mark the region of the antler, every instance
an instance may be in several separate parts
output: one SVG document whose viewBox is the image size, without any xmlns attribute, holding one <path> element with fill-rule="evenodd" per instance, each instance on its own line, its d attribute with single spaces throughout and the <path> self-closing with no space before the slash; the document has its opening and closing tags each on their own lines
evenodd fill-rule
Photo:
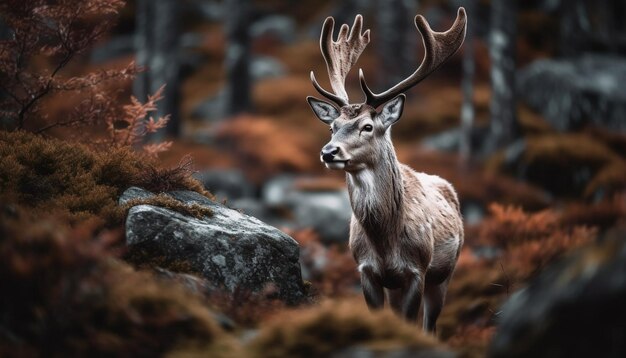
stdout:
<svg viewBox="0 0 626 358">
<path fill-rule="evenodd" d="M 438 68 L 458 50 L 464 41 L 466 30 L 466 15 L 464 7 L 460 7 L 457 14 L 456 20 L 449 30 L 442 32 L 436 32 L 431 29 L 428 23 L 423 16 L 419 15 L 415 16 L 415 24 L 422 37 L 425 50 L 424 59 L 416 71 L 407 78 L 386 91 L 378 94 L 373 93 L 366 84 L 363 71 L 359 69 L 359 76 L 362 89 L 366 96 L 366 103 L 375 108 L 407 90 L 420 82 Z"/>
<path fill-rule="evenodd" d="M 322 88 L 316 80 L 312 70 L 310 75 L 312 83 L 318 92 L 341 107 L 349 103 L 349 99 L 345 87 L 345 79 L 352 66 L 354 65 L 370 40 L 370 31 L 368 30 L 361 34 L 363 19 L 361 15 L 357 15 L 348 37 L 349 26 L 345 24 L 341 26 L 337 41 L 333 41 L 334 21 L 333 17 L 328 17 L 324 22 L 320 38 L 320 48 L 326 63 L 331 85 L 334 93 L 329 92 Z"/>
</svg>

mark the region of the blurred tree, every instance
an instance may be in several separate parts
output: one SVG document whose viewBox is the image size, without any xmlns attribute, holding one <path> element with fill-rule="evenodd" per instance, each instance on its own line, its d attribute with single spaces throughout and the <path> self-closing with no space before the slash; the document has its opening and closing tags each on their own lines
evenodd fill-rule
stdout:
<svg viewBox="0 0 626 358">
<path fill-rule="evenodd" d="M 250 0 L 225 0 L 225 31 L 227 38 L 227 46 L 225 64 L 227 75 L 226 95 L 224 113 L 228 117 L 251 109 L 250 47 L 250 35 L 249 31 L 251 16 L 251 7 Z"/>
<path fill-rule="evenodd" d="M 376 2 L 376 15 L 377 25 L 376 29 L 377 37 L 375 42 L 380 62 L 378 81 L 381 87 L 389 88 L 401 81 L 415 70 L 417 64 L 416 53 L 417 42 L 419 37 L 416 32 L 413 20 L 418 8 L 418 1 L 414 0 L 389 0 Z"/>
<path fill-rule="evenodd" d="M 560 43 L 559 50 L 561 56 L 569 57 L 580 53 L 586 47 L 589 40 L 588 32 L 584 29 L 589 29 L 589 25 L 585 7 L 583 0 L 574 0 L 564 1 L 560 0 Z"/>
<path fill-rule="evenodd" d="M 164 96 L 155 116 L 160 117 L 170 116 L 169 126 L 150 135 L 149 140 L 159 142 L 167 135 L 176 137 L 180 134 L 179 91 L 180 64 L 179 57 L 179 0 L 137 0 L 136 22 L 137 34 L 136 40 L 137 62 L 139 66 L 146 67 L 146 71 L 142 73 L 137 77 L 134 88 L 135 96 L 141 101 L 146 101 L 150 93 L 155 93 L 165 84 Z"/>
<path fill-rule="evenodd" d="M 338 2 L 337 6 L 331 13 L 335 19 L 337 24 L 341 25 L 345 23 L 351 25 L 356 15 L 360 14 L 364 15 L 369 9 L 371 5 L 371 0 L 349 0 Z"/>
<path fill-rule="evenodd" d="M 492 0 L 491 5 L 491 29 L 489 37 L 489 50 L 491 62 L 491 87 L 492 93 L 490 107 L 491 115 L 489 137 L 485 143 L 484 151 L 490 152 L 507 144 L 518 137 L 519 129 L 516 114 L 515 81 L 516 57 L 517 11 L 518 7 L 517 0 Z"/>
<path fill-rule="evenodd" d="M 468 26 L 467 26 L 465 43 L 463 47 L 463 66 L 462 91 L 463 97 L 461 111 L 461 133 L 459 147 L 459 154 L 463 160 L 468 160 L 472 153 L 471 141 L 473 124 L 475 115 L 474 100 L 474 83 L 475 71 L 474 44 L 475 26 L 473 21 L 476 17 L 474 15 L 476 4 L 476 0 L 466 0 L 464 3 L 468 18 Z"/>
</svg>

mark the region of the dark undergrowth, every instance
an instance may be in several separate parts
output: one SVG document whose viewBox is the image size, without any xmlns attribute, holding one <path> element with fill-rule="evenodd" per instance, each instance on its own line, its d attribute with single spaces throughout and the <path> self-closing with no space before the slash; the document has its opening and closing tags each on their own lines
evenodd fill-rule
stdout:
<svg viewBox="0 0 626 358">
<path fill-rule="evenodd" d="M 0 198 L 3 203 L 26 208 L 33 213 L 54 213 L 65 218 L 72 223 L 77 223 L 88 219 L 100 221 L 105 227 L 113 227 L 123 222 L 127 208 L 118 206 L 117 201 L 122 192 L 130 186 L 137 186 L 156 193 L 179 189 L 187 189 L 196 191 L 213 198 L 201 185 L 190 176 L 191 170 L 188 161 L 183 161 L 177 167 L 164 169 L 159 168 L 155 160 L 135 152 L 131 148 L 110 149 L 104 152 L 94 150 L 83 145 L 55 139 L 49 139 L 26 132 L 0 132 Z M 197 208 L 180 206 L 168 200 L 172 207 L 199 215 L 208 214 Z M 164 198 L 159 196 L 156 200 L 166 202 Z"/>
<path fill-rule="evenodd" d="M 222 357 L 237 356 L 238 347 L 220 328 L 202 300 L 175 283 L 165 283 L 150 273 L 137 271 L 125 263 L 115 258 L 117 254 L 110 247 L 120 233 L 115 231 L 94 231 L 93 225 L 83 224 L 71 228 L 62 220 L 52 217 L 33 216 L 20 211 L 0 217 L 0 282 L 2 313 L 0 317 L 0 355 L 7 357 L 68 356 L 86 356 L 96 352 L 101 356 L 117 356 L 152 357 L 167 354 L 198 354 Z"/>
</svg>

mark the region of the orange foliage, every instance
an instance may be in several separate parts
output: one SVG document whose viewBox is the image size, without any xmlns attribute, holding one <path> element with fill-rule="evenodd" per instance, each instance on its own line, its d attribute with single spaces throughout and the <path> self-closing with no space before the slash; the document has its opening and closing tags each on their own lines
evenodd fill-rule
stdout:
<svg viewBox="0 0 626 358">
<path fill-rule="evenodd" d="M 312 86 L 310 81 L 307 77 L 299 76 L 286 77 L 266 80 L 256 85 L 254 89 L 253 96 L 256 104 L 258 102 L 258 110 L 262 113 L 270 115 L 274 114 L 283 114 L 291 110 L 297 110 L 307 106 L 304 100 L 307 96 L 312 94 Z M 315 120 L 311 112 L 311 121 Z"/>
<path fill-rule="evenodd" d="M 482 241 L 503 248 L 509 247 L 532 240 L 537 240 L 548 236 L 556 230 L 560 224 L 558 215 L 554 212 L 550 210 L 544 210 L 537 213 L 529 214 L 525 212 L 520 208 L 508 206 L 504 206 L 494 203 L 489 206 L 489 210 L 491 217 L 483 222 L 480 226 L 480 231 L 479 235 Z"/>
<path fill-rule="evenodd" d="M 491 216 L 480 225 L 479 236 L 482 243 L 495 246 L 503 250 L 501 261 L 506 263 L 505 268 L 511 271 L 514 276 L 523 280 L 527 279 L 535 274 L 568 251 L 581 246 L 592 241 L 597 235 L 597 229 L 583 226 L 568 226 L 563 223 L 562 216 L 551 210 L 545 210 L 537 213 L 529 214 L 518 208 L 512 207 L 505 207 L 498 204 L 492 204 L 489 208 Z"/>
<path fill-rule="evenodd" d="M 509 249 L 502 260 L 508 263 L 507 268 L 513 271 L 511 272 L 520 278 L 528 278 L 535 275 L 562 256 L 566 252 L 582 246 L 591 242 L 597 235 L 597 230 L 585 227 L 575 227 L 569 232 L 562 230 L 558 230 L 541 240 L 535 241 L 530 241 L 518 244 L 515 248 Z"/>
<path fill-rule="evenodd" d="M 155 120 L 152 116 L 148 118 L 149 113 L 157 111 L 156 102 L 162 99 L 165 86 L 161 86 L 154 95 L 149 95 L 146 103 L 141 103 L 136 97 L 131 97 L 131 104 L 123 106 L 124 116 L 121 120 L 110 116 L 105 118 L 110 141 L 109 145 L 115 147 L 130 147 L 139 144 L 147 134 L 157 132 L 159 129 L 164 128 L 169 120 L 169 116 L 162 117 Z M 159 143 L 148 144 L 143 146 L 144 151 L 149 155 L 155 157 L 160 153 L 168 150 L 171 146 L 173 142 L 163 142 Z"/>
<path fill-rule="evenodd" d="M 275 287 L 269 284 L 262 292 L 254 293 L 241 287 L 237 287 L 231 292 L 224 290 L 218 290 L 212 293 L 208 298 L 208 304 L 231 319 L 237 324 L 245 326 L 252 326 L 260 324 L 263 320 L 267 319 L 278 311 L 285 308 L 285 302 L 271 297 L 275 292 Z"/>
<path fill-rule="evenodd" d="M 370 346 L 397 348 L 409 348 L 416 354 L 421 351 L 424 355 L 435 354 L 434 350 L 445 350 L 436 339 L 404 321 L 389 310 L 369 312 L 362 300 L 356 301 L 344 298 L 344 300 L 326 301 L 312 307 L 302 309 L 285 311 L 268 321 L 250 344 L 252 357 L 324 357 L 331 356 L 351 347 Z"/>
<path fill-rule="evenodd" d="M 594 204 L 578 203 L 572 203 L 566 207 L 563 216 L 563 222 L 569 225 L 585 225 L 594 226 L 604 230 L 613 226 L 626 223 L 626 193 L 617 194 L 606 200 Z"/>
<path fill-rule="evenodd" d="M 309 229 L 289 233 L 300 245 L 300 261 L 305 270 L 309 272 L 312 285 L 314 289 L 324 296 L 329 297 L 335 297 L 353 294 L 360 281 L 360 278 L 353 258 L 349 251 L 345 248 L 341 248 L 337 245 L 326 247 L 321 243 L 317 234 Z"/>
<path fill-rule="evenodd" d="M 40 106 L 42 99 L 56 92 L 76 92 L 114 78 L 124 77 L 128 74 L 123 71 L 103 71 L 80 77 L 60 78 L 60 74 L 74 58 L 91 47 L 113 24 L 118 12 L 126 3 L 121 0 L 62 0 L 53 2 L 42 0 L 21 1 L 17 0 L 5 0 L 0 5 L 0 17 L 13 31 L 10 39 L 0 42 L 0 89 L 3 114 L 9 121 L 11 128 L 24 129 L 36 118 L 45 118 Z M 73 119 L 56 122 L 67 125 L 76 124 Z M 37 59 L 41 62 L 41 66 L 32 66 Z M 48 125 L 38 130 L 48 129 Z"/>
<path fill-rule="evenodd" d="M 261 180 L 280 172 L 305 172 L 313 170 L 318 164 L 317 154 L 318 150 L 309 143 L 304 142 L 301 135 L 293 129 L 277 123 L 273 118 L 248 116 L 243 115 L 232 119 L 222 124 L 217 130 L 217 139 L 235 154 L 239 161 L 239 165 L 249 172 L 254 179 Z"/>
<path fill-rule="evenodd" d="M 469 326 L 464 326 L 452 337 L 445 342 L 451 347 L 457 349 L 460 351 L 462 357 L 484 357 L 484 352 L 487 348 L 496 330 L 494 326 L 486 327 L 467 325 Z"/>
<path fill-rule="evenodd" d="M 113 356 L 161 356 L 170 353 L 188 354 L 202 350 L 204 356 L 237 356 L 236 347 L 215 322 L 211 313 L 198 297 L 188 292 L 180 285 L 162 282 L 149 273 L 135 271 L 127 265 L 111 257 L 116 254 L 107 247 L 121 238 L 115 233 L 95 233 L 91 225 L 81 225 L 73 229 L 55 219 L 17 212 L 10 215 L 0 213 L 0 281 L 0 325 L 4 328 L 0 339 L 0 355 L 9 357 L 40 356 L 83 356 L 90 355 Z"/>
</svg>

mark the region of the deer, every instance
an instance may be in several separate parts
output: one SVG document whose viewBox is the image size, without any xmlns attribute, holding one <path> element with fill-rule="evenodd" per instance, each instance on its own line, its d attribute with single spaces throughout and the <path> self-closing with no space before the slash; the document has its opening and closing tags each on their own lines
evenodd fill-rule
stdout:
<svg viewBox="0 0 626 358">
<path fill-rule="evenodd" d="M 434 32 L 424 17 L 418 14 L 413 21 L 421 35 L 425 53 L 422 62 L 411 75 L 384 92 L 374 93 L 366 83 L 363 70 L 359 69 L 360 86 L 365 95 L 364 103 L 350 103 L 345 85 L 346 76 L 370 41 L 370 30 L 363 31 L 363 17 L 357 14 L 351 29 L 345 24 L 341 26 L 337 40 L 333 40 L 334 18 L 328 17 L 323 24 L 320 39 L 320 48 L 326 64 L 332 92 L 321 87 L 312 70 L 309 77 L 315 89 L 329 101 L 322 100 L 309 96 L 307 100 L 315 115 L 324 123 L 330 126 L 331 140 L 321 149 L 320 160 L 330 170 L 344 170 L 352 212 L 350 224 L 349 249 L 358 267 L 364 299 L 370 310 L 383 309 L 386 300 L 394 313 L 417 325 L 420 307 L 423 299 L 423 330 L 436 335 L 436 322 L 443 308 L 448 285 L 454 271 L 464 240 L 462 216 L 458 197 L 452 185 L 440 177 L 417 172 L 398 161 L 391 138 L 391 128 L 401 117 L 406 97 L 404 92 L 416 85 L 446 62 L 462 46 L 466 31 L 466 12 L 461 6 L 452 27 L 444 32 Z"/>
</svg>

